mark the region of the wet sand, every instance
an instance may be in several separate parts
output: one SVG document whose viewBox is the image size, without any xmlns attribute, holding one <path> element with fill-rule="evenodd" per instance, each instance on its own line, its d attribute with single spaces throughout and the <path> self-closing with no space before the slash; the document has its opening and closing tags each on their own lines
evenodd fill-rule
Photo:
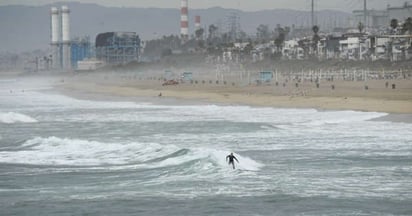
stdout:
<svg viewBox="0 0 412 216">
<path fill-rule="evenodd" d="M 144 98 L 151 102 L 174 103 L 186 103 L 183 101 L 190 101 L 200 103 L 213 103 L 237 105 L 262 106 L 284 108 L 314 108 L 320 110 L 352 110 L 374 112 L 383 112 L 392 114 L 380 120 L 412 122 L 412 80 L 370 80 L 366 82 L 341 81 L 321 82 L 318 88 L 314 82 L 297 82 L 291 81 L 287 82 L 269 83 L 261 85 L 230 82 L 217 84 L 207 80 L 203 80 L 181 83 L 177 85 L 162 86 L 163 81 L 151 79 L 141 80 L 135 77 L 120 77 L 113 78 L 100 74 L 86 74 L 67 77 L 55 87 L 66 94 L 71 94 L 83 98 L 87 95 L 88 99 L 93 99 L 98 95 L 110 97 Z M 396 85 L 395 89 L 391 88 L 392 84 Z"/>
</svg>

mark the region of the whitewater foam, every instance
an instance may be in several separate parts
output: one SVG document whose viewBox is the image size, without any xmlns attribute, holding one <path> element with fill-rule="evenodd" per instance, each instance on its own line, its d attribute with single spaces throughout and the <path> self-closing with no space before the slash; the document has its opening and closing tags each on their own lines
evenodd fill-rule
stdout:
<svg viewBox="0 0 412 216">
<path fill-rule="evenodd" d="M 192 122 L 199 121 L 206 122 L 227 121 L 247 123 L 267 123 L 276 127 L 283 124 L 291 125 L 298 124 L 296 125 L 318 126 L 328 124 L 335 124 L 365 121 L 388 115 L 385 113 L 350 111 L 319 111 L 311 109 L 292 110 L 271 108 L 259 108 L 243 106 L 237 107 L 208 105 L 210 106 L 176 106 L 156 105 L 124 102 L 116 105 L 103 103 L 90 104 L 86 102 L 80 106 L 85 109 L 84 112 L 70 112 L 52 119 L 46 116 L 44 120 L 49 121 L 89 122 L 91 121 L 96 122 L 158 122 Z M 92 109 L 105 109 L 107 110 L 97 112 Z M 122 109 L 114 112 L 113 109 Z"/>
<path fill-rule="evenodd" d="M 388 115 L 385 113 L 350 111 L 321 111 L 314 109 L 285 109 L 266 107 L 234 106 L 202 105 L 183 105 L 185 106 L 156 105 L 148 103 L 138 103 L 125 101 L 123 102 L 82 100 L 55 94 L 47 94 L 39 92 L 26 92 L 26 93 L 9 97 L 4 97 L 6 104 L 15 104 L 14 110 L 18 110 L 23 113 L 26 109 L 52 112 L 58 114 L 65 111 L 64 115 L 53 116 L 47 115 L 42 117 L 41 121 L 91 122 L 110 122 L 114 121 L 133 122 L 172 122 L 195 121 L 227 121 L 251 123 L 268 123 L 274 126 L 285 123 L 290 124 L 296 124 L 312 126 L 317 126 L 327 124 L 335 124 L 368 120 Z M 70 112 L 81 108 L 83 112 Z"/>
<path fill-rule="evenodd" d="M 239 161 L 239 163 L 235 163 L 236 168 L 241 170 L 256 171 L 260 169 L 263 165 L 245 156 L 240 155 L 238 154 L 234 154 L 235 156 Z M 213 150 L 209 152 L 209 157 L 215 161 L 222 167 L 230 167 L 226 161 L 226 157 L 230 151 L 226 150 L 227 151 L 221 150 Z M 207 153 L 207 150 L 203 149 L 199 149 L 200 153 L 206 151 Z"/>
<path fill-rule="evenodd" d="M 53 137 L 44 138 L 39 137 L 23 142 L 17 151 L 4 151 L 0 152 L 0 162 L 9 163 L 40 165 L 65 166 L 126 166 L 130 168 L 157 168 L 162 167 L 175 166 L 194 161 L 208 161 L 219 166 L 216 168 L 225 168 L 227 165 L 225 158 L 229 151 L 219 150 L 204 148 L 182 149 L 174 145 L 161 145 L 157 143 L 139 143 L 135 142 L 127 143 L 106 143 L 94 141 Z M 247 157 L 236 155 L 240 162 L 237 166 L 240 169 L 254 171 L 258 170 L 262 165 Z"/>
<path fill-rule="evenodd" d="M 94 141 L 54 137 L 43 138 L 41 137 L 36 137 L 36 138 L 28 140 L 22 144 L 20 151 L 4 152 L 0 152 L 2 162 L 11 163 L 31 164 L 36 165 L 52 165 L 75 166 L 88 166 L 111 165 L 117 165 L 141 162 L 150 159 L 150 153 L 159 153 L 161 154 L 171 152 L 173 151 L 173 147 L 169 148 L 163 148 L 157 144 L 129 143 L 105 143 Z"/>
<path fill-rule="evenodd" d="M 18 122 L 25 123 L 33 123 L 37 122 L 37 120 L 29 116 L 19 113 L 12 112 L 2 113 L 0 111 L 0 123 L 4 123 L 9 124 Z"/>
<path fill-rule="evenodd" d="M 325 111 L 323 112 L 319 112 L 319 114 L 316 119 L 312 118 L 306 122 L 300 124 L 304 125 L 313 126 L 318 126 L 326 124 L 333 124 L 360 122 L 369 120 L 385 116 L 388 114 L 386 113 L 371 112 L 349 111 Z"/>
</svg>

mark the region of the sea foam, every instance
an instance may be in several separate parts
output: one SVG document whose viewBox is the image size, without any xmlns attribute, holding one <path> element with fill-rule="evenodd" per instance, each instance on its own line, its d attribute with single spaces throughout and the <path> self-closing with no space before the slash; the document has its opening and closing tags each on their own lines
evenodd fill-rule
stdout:
<svg viewBox="0 0 412 216">
<path fill-rule="evenodd" d="M 0 152 L 0 162 L 5 163 L 12 163 L 38 165 L 65 166 L 116 166 L 121 169 L 124 168 L 158 168 L 163 167 L 178 166 L 196 161 L 214 164 L 214 168 L 218 169 L 227 168 L 228 166 L 225 159 L 229 151 L 206 148 L 181 148 L 172 144 L 163 145 L 156 143 L 141 143 L 137 142 L 119 143 L 110 143 L 77 139 L 61 138 L 52 136 L 47 138 L 37 137 L 26 141 L 20 145 L 18 151 L 6 151 Z M 240 169 L 254 171 L 258 170 L 262 165 L 255 161 L 247 157 L 236 154 L 240 163 L 235 165 Z"/>
<path fill-rule="evenodd" d="M 19 113 L 12 112 L 8 112 L 6 113 L 0 113 L 0 123 L 4 123 L 9 124 L 18 122 L 27 123 L 33 123 L 37 122 L 37 120 L 29 116 Z"/>
</svg>

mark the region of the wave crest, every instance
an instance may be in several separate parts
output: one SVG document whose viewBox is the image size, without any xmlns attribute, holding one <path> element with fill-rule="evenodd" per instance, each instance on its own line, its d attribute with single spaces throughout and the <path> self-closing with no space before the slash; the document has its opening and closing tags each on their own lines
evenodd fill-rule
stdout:
<svg viewBox="0 0 412 216">
<path fill-rule="evenodd" d="M 18 122 L 27 123 L 33 123 L 37 122 L 37 120 L 29 116 L 19 113 L 12 112 L 8 112 L 6 113 L 0 113 L 0 123 L 4 123 L 9 124 Z"/>
<path fill-rule="evenodd" d="M 225 160 L 226 156 L 229 151 L 204 148 L 180 148 L 174 145 L 163 145 L 156 143 L 141 143 L 137 142 L 127 143 L 107 143 L 77 139 L 73 139 L 53 137 L 44 138 L 40 137 L 25 141 L 19 148 L 12 151 L 0 151 L 0 162 L 7 163 L 12 163 L 38 165 L 63 166 L 73 166 L 77 167 L 88 166 L 102 166 L 122 169 L 127 168 L 141 169 L 154 168 L 162 168 L 176 166 L 183 168 L 190 168 L 194 163 L 202 164 L 203 168 L 212 166 L 212 168 L 221 169 L 225 169 L 229 167 Z M 255 171 L 259 169 L 262 165 L 252 159 L 237 154 L 236 156 L 241 163 L 235 165 L 238 169 Z"/>
</svg>

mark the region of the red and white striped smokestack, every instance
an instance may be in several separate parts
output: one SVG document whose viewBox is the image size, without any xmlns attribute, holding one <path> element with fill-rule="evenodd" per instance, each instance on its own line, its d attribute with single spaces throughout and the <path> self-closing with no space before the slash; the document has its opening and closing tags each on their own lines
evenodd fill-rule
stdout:
<svg viewBox="0 0 412 216">
<path fill-rule="evenodd" d="M 201 28 L 201 17 L 199 16 L 195 16 L 195 29 L 198 30 Z"/>
<path fill-rule="evenodd" d="M 181 0 L 181 37 L 184 39 L 188 39 L 189 34 L 188 31 L 188 0 Z"/>
</svg>

